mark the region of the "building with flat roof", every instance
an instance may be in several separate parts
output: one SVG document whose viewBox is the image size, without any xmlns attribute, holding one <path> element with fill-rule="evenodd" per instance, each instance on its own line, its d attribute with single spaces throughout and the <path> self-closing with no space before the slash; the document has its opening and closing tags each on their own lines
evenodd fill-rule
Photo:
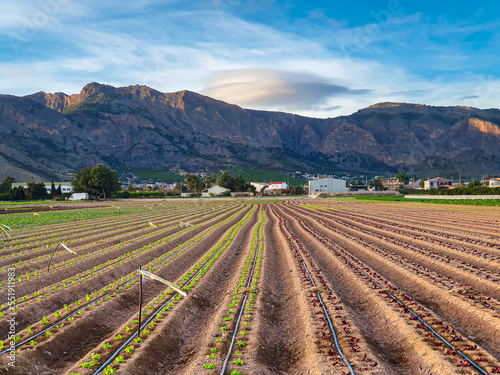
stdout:
<svg viewBox="0 0 500 375">
<path fill-rule="evenodd" d="M 330 178 L 321 178 L 323 179 L 309 180 L 309 194 L 319 193 L 323 192 L 327 193 L 332 192 L 347 192 L 346 182 L 345 180 Z"/>
<path fill-rule="evenodd" d="M 72 187 L 71 182 L 54 182 L 54 185 L 56 189 L 60 186 L 61 186 L 61 191 L 63 194 L 66 193 L 71 193 L 72 191 Z M 28 182 L 23 182 L 21 183 L 14 183 L 13 182 L 12 187 L 22 187 L 25 189 L 27 189 Z M 51 192 L 51 186 L 52 182 L 42 182 L 45 186 L 47 193 L 50 194 Z"/>
<path fill-rule="evenodd" d="M 424 188 L 425 190 L 438 189 L 448 189 L 452 184 L 452 180 L 451 180 L 438 177 L 436 178 L 435 178 L 424 181 Z"/>
<path fill-rule="evenodd" d="M 398 190 L 400 183 L 399 179 L 397 178 L 385 178 L 381 181 L 385 189 L 386 187 L 387 191 L 389 191 L 394 192 Z"/>
</svg>

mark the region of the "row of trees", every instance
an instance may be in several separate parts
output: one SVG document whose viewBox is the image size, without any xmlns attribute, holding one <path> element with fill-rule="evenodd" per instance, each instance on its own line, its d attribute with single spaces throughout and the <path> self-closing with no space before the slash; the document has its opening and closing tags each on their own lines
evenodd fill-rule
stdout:
<svg viewBox="0 0 500 375">
<path fill-rule="evenodd" d="M 184 183 L 188 190 L 194 190 L 198 193 L 215 185 L 218 185 L 227 189 L 231 191 L 242 192 L 255 192 L 255 187 L 254 187 L 240 175 L 235 177 L 230 175 L 228 171 L 224 171 L 218 178 L 215 174 L 206 175 L 202 178 L 196 175 L 191 174 L 187 174 L 184 179 Z"/>
<path fill-rule="evenodd" d="M 28 183 L 26 190 L 23 186 L 16 187 L 12 187 L 12 185 L 16 180 L 12 177 L 9 176 L 0 183 L 0 194 L 4 200 L 31 200 L 46 199 L 51 196 L 48 194 L 44 183 Z M 51 191 L 56 195 L 58 190 L 61 191 L 61 186 L 57 190 L 52 182 L 52 187 Z"/>
</svg>

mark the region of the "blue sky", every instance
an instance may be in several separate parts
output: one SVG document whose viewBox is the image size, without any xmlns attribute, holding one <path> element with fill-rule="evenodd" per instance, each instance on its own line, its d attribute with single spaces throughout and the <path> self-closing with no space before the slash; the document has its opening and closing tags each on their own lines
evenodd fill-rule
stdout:
<svg viewBox="0 0 500 375">
<path fill-rule="evenodd" d="M 390 0 L 386 1 L 348 1 L 208 0 L 204 1 L 150 0 L 86 0 L 27 0 L 23 1 L 3 0 L 0 19 L 0 93 L 24 95 L 40 91 L 78 93 L 85 84 L 93 81 L 119 86 L 144 84 L 164 92 L 188 89 L 249 108 L 283 111 L 318 117 L 331 117 L 348 114 L 375 103 L 386 101 L 409 102 L 437 105 L 461 105 L 485 108 L 498 107 L 500 88 L 500 6 L 498 2 Z"/>
</svg>

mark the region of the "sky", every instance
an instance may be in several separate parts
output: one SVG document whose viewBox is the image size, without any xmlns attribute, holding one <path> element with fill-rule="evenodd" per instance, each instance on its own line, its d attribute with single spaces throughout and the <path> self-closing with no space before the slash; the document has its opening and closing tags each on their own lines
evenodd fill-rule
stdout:
<svg viewBox="0 0 500 375">
<path fill-rule="evenodd" d="M 281 111 L 324 118 L 350 114 L 360 109 L 379 102 L 407 102 L 434 105 L 458 105 L 483 108 L 499 108 L 500 89 L 500 1 L 488 1 L 364 0 L 353 1 L 341 0 L 320 1 L 242 0 L 85 0 L 3 0 L 0 15 L 0 94 L 27 95 L 39 91 L 77 94 L 86 83 L 97 82 L 117 86 L 146 85 L 163 92 L 172 92 L 187 89 L 247 108 Z"/>
</svg>

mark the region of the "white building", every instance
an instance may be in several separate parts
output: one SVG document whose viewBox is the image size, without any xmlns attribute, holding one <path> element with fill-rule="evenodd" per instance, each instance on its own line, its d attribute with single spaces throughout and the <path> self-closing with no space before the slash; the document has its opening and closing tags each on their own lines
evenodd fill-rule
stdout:
<svg viewBox="0 0 500 375">
<path fill-rule="evenodd" d="M 500 187 L 500 178 L 491 178 L 489 181 L 489 187 L 492 188 L 496 187 Z"/>
<path fill-rule="evenodd" d="M 452 185 L 452 180 L 451 180 L 438 177 L 436 178 L 435 178 L 424 181 L 424 189 L 426 190 L 448 188 Z"/>
<path fill-rule="evenodd" d="M 261 192 L 262 188 L 268 188 L 269 184 L 268 183 L 260 182 L 251 182 L 250 184 L 255 187 L 257 193 Z"/>
<path fill-rule="evenodd" d="M 209 197 L 213 195 L 214 196 L 219 196 L 223 195 L 226 191 L 231 191 L 218 185 L 216 185 L 202 191 L 202 197 Z"/>
<path fill-rule="evenodd" d="M 60 185 L 62 193 L 71 193 L 72 191 L 72 187 L 71 182 L 54 182 L 55 188 L 57 189 Z M 14 183 L 13 182 L 12 187 L 22 187 L 27 190 L 27 184 L 29 183 L 24 182 L 22 183 Z M 52 193 L 51 192 L 51 182 L 43 182 L 43 183 L 48 194 Z"/>
<path fill-rule="evenodd" d="M 309 194 L 324 192 L 328 193 L 331 192 L 346 192 L 347 190 L 346 182 L 345 180 L 330 178 L 321 178 L 323 179 L 309 180 Z"/>
<path fill-rule="evenodd" d="M 289 186 L 285 183 L 287 182 L 274 182 L 270 181 L 269 184 L 268 189 L 287 189 L 288 187 Z"/>
</svg>

